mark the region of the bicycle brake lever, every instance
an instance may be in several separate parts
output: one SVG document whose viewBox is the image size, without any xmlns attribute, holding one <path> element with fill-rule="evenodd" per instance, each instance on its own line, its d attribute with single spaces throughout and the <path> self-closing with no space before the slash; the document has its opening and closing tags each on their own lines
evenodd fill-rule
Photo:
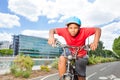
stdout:
<svg viewBox="0 0 120 80">
<path fill-rule="evenodd" d="M 84 48 L 84 50 L 88 50 L 87 51 L 90 49 L 90 45 L 86 45 Z"/>
</svg>

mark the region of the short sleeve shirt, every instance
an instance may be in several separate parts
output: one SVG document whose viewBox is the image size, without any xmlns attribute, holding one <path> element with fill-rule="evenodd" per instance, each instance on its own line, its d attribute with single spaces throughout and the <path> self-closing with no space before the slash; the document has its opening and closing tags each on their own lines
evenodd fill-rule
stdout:
<svg viewBox="0 0 120 80">
<path fill-rule="evenodd" d="M 67 44 L 67 45 L 72 46 L 81 46 L 85 45 L 85 42 L 86 38 L 94 34 L 95 32 L 95 28 L 92 27 L 88 28 L 82 27 L 84 28 L 80 28 L 80 30 L 77 36 L 74 37 L 70 35 L 70 34 L 67 28 L 66 27 L 64 28 L 56 28 L 56 31 L 59 36 L 62 36 L 65 40 Z M 86 55 L 87 54 L 86 50 L 82 49 L 84 50 L 79 51 L 78 53 L 78 57 L 82 57 Z M 72 50 L 71 49 L 71 51 L 72 51 Z"/>
</svg>

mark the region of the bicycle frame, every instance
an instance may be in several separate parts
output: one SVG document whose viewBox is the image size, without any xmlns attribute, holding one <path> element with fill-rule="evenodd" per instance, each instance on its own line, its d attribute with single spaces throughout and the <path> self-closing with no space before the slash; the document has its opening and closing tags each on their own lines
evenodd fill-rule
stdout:
<svg viewBox="0 0 120 80">
<path fill-rule="evenodd" d="M 67 59 L 66 68 L 66 73 L 62 76 L 61 80 L 78 80 L 77 73 L 76 75 L 75 68 L 75 64 L 73 64 L 72 63 L 73 60 L 73 63 L 75 63 L 75 61 L 77 58 L 78 51 L 83 49 L 88 50 L 89 50 L 89 45 L 79 46 L 79 47 L 64 45 L 66 44 L 61 44 L 57 39 L 56 41 L 56 45 L 54 46 L 61 47 L 63 49 L 63 53 L 65 58 Z M 66 53 L 66 48 L 70 49 L 71 48 L 75 50 L 76 51 L 71 54 L 67 56 Z"/>
</svg>

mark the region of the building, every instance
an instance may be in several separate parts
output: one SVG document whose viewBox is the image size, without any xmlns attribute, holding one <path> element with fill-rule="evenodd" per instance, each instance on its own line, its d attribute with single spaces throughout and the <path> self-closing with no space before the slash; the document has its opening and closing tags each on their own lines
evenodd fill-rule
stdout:
<svg viewBox="0 0 120 80">
<path fill-rule="evenodd" d="M 10 49 L 12 44 L 11 42 L 7 41 L 0 41 L 0 49 Z"/>
<path fill-rule="evenodd" d="M 49 45 L 48 46 L 47 39 L 43 38 L 30 36 L 22 35 L 14 35 L 13 37 L 13 41 L 14 55 L 16 55 L 22 53 L 25 55 L 29 55 L 33 57 L 38 57 L 47 58 L 51 58 L 58 57 L 62 51 L 62 49 L 60 48 L 54 48 Z"/>
</svg>

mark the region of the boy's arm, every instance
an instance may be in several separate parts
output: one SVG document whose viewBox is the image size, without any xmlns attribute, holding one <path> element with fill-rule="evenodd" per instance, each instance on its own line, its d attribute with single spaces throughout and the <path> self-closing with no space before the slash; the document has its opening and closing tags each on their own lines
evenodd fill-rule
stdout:
<svg viewBox="0 0 120 80">
<path fill-rule="evenodd" d="M 95 30 L 95 34 L 93 43 L 90 44 L 90 46 L 91 50 L 95 50 L 97 48 L 98 44 L 101 34 L 101 29 L 99 28 L 95 28 L 96 32 Z"/>
<path fill-rule="evenodd" d="M 49 32 L 48 44 L 53 45 L 51 44 L 55 44 L 55 41 L 54 34 L 56 34 L 56 30 L 55 29 L 51 29 Z"/>
</svg>

